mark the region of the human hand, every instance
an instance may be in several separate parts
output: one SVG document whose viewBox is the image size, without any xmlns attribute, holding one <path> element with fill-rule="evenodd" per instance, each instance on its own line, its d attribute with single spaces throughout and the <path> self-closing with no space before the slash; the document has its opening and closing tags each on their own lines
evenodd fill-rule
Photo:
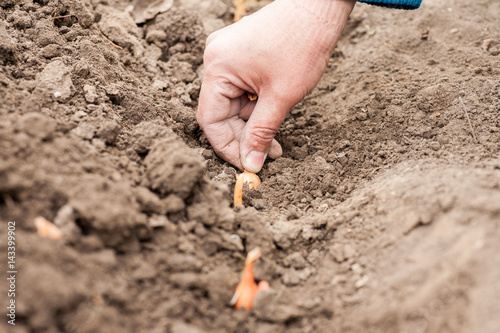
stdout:
<svg viewBox="0 0 500 333">
<path fill-rule="evenodd" d="M 260 171 L 267 156 L 274 158 L 281 156 L 283 150 L 274 137 L 280 126 L 291 109 L 313 89 L 319 82 L 356 0 L 277 0 L 255 13 L 234 24 L 215 32 L 208 37 L 204 57 L 204 73 L 199 102 L 198 115 L 198 122 L 218 155 L 238 168 L 254 172 Z M 252 101 L 248 98 L 246 92 L 257 94 L 259 99 Z"/>
</svg>

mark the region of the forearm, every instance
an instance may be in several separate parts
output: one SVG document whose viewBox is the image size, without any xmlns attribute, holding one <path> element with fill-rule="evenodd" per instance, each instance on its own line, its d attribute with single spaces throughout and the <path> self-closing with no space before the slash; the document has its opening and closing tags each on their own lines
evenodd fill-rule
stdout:
<svg viewBox="0 0 500 333">
<path fill-rule="evenodd" d="M 296 25 L 301 27 L 295 31 L 300 31 L 304 39 L 314 40 L 317 47 L 326 49 L 327 53 L 331 54 L 335 47 L 345 26 L 347 20 L 357 0 L 276 0 L 283 11 L 282 20 L 293 19 Z"/>
</svg>

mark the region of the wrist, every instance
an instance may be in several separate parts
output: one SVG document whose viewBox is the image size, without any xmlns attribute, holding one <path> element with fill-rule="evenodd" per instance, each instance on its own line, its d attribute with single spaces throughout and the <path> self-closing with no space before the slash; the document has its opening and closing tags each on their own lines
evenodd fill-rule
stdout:
<svg viewBox="0 0 500 333">
<path fill-rule="evenodd" d="M 283 13 L 282 17 L 292 17 L 296 20 L 296 24 L 300 26 L 302 32 L 306 38 L 311 38 L 319 47 L 323 48 L 331 55 L 336 45 L 345 26 L 347 20 L 354 7 L 356 0 L 276 0 L 275 2 L 283 9 Z"/>
</svg>

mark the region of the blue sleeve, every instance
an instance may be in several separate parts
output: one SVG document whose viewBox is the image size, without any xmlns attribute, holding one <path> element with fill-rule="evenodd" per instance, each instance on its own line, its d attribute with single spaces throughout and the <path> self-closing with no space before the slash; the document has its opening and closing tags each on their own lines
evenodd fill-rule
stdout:
<svg viewBox="0 0 500 333">
<path fill-rule="evenodd" d="M 357 1 L 367 3 L 369 4 L 387 7 L 391 8 L 406 9 L 408 10 L 413 9 L 418 9 L 421 4 L 422 0 L 359 0 Z"/>
</svg>

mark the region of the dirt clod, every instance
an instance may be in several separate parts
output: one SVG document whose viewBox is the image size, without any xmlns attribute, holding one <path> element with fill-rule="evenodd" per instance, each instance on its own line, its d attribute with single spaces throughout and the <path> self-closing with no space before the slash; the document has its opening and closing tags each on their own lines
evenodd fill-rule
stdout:
<svg viewBox="0 0 500 333">
<path fill-rule="evenodd" d="M 447 2 L 425 0 L 418 11 L 396 11 L 358 3 L 319 84 L 286 118 L 276 137 L 283 147 L 283 157 L 265 163 L 258 190 L 249 191 L 244 207 L 230 207 L 236 170 L 216 156 L 195 121 L 203 70 L 203 51 L 208 34 L 233 22 L 233 3 L 225 0 L 178 0 L 168 10 L 137 26 L 126 9 L 130 2 L 66 0 L 0 1 L 0 225 L 0 239 L 7 240 L 7 221 L 16 222 L 16 329 L 23 332 L 329 332 L 499 332 L 500 231 L 500 131 L 499 8 L 497 0 Z M 246 251 L 259 246 L 263 255 L 255 269 L 255 279 L 268 281 L 272 289 L 257 294 L 252 312 L 236 311 L 228 305 L 240 277 Z M 62 231 L 60 241 L 39 237 L 32 220 L 43 215 Z M 247 8 L 250 13 L 269 2 L 259 0 Z M 2 319 L 0 331 L 10 332 L 10 326 Z"/>
<path fill-rule="evenodd" d="M 190 194 L 195 184 L 200 181 L 204 171 L 204 165 L 202 157 L 190 150 L 180 141 L 173 141 L 169 139 L 159 141 L 153 145 L 144 162 L 147 169 L 145 181 L 145 185 L 162 195 L 171 194 L 177 195 L 183 199 L 187 198 Z"/>
</svg>

